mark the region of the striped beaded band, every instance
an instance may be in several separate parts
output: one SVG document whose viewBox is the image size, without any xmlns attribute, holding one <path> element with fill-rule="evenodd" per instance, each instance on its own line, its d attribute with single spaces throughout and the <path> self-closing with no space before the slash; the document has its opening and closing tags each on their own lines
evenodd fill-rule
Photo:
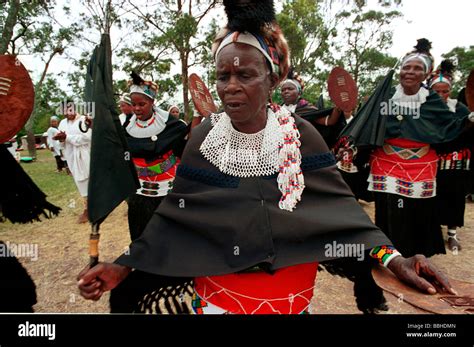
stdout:
<svg viewBox="0 0 474 347">
<path fill-rule="evenodd" d="M 397 251 L 395 247 L 391 246 L 387 246 L 383 245 L 385 246 L 378 246 L 373 248 L 370 253 L 370 256 L 375 259 L 378 260 L 379 263 L 385 267 L 388 267 L 389 263 L 396 257 L 401 255 L 401 253 Z"/>
</svg>

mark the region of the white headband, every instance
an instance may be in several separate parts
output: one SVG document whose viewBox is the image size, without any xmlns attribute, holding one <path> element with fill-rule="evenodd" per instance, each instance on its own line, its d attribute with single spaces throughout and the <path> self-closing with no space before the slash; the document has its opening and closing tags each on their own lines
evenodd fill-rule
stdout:
<svg viewBox="0 0 474 347">
<path fill-rule="evenodd" d="M 122 102 L 127 104 L 132 105 L 132 100 L 131 102 L 130 94 L 128 93 L 124 93 L 126 94 L 122 94 L 122 96 L 120 98 L 119 102 Z"/>
<path fill-rule="evenodd" d="M 291 79 L 287 79 L 281 83 L 281 87 L 282 86 L 286 83 L 291 83 L 296 86 L 296 87 L 300 94 L 302 92 L 302 88 L 300 84 L 296 81 Z"/>
<path fill-rule="evenodd" d="M 264 56 L 270 64 L 273 72 L 278 73 L 277 69 L 276 69 L 272 59 L 266 51 L 262 46 L 260 42 L 253 34 L 246 32 L 241 33 L 239 32 L 234 32 L 225 37 L 216 51 L 215 58 L 216 61 L 222 49 L 226 46 L 232 43 L 240 43 L 249 45 L 259 50 Z"/>
<path fill-rule="evenodd" d="M 425 67 L 425 73 L 427 73 L 431 70 L 432 66 L 432 61 L 430 57 L 425 54 L 419 53 L 413 53 L 408 55 L 404 58 L 402 63 L 402 67 L 406 65 L 408 62 L 416 59 L 421 60 Z"/>
<path fill-rule="evenodd" d="M 180 110 L 180 109 L 178 105 L 173 105 L 169 107 L 168 112 L 172 112 L 170 111 L 174 108 L 178 109 L 179 112 Z"/>
<path fill-rule="evenodd" d="M 443 75 L 440 75 L 434 79 L 430 82 L 430 88 L 434 86 L 435 84 L 440 83 L 447 83 L 451 88 L 451 81 L 447 78 L 443 77 Z"/>
<path fill-rule="evenodd" d="M 130 87 L 130 95 L 134 93 L 137 93 L 145 95 L 149 98 L 153 100 L 154 100 L 154 96 L 156 95 L 156 92 L 152 91 L 149 86 L 144 85 L 140 85 L 132 84 Z"/>
</svg>

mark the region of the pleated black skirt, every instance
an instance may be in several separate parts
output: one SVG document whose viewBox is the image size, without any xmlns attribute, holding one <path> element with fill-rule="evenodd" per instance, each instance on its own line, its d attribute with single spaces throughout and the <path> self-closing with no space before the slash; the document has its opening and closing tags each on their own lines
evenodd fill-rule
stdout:
<svg viewBox="0 0 474 347">
<path fill-rule="evenodd" d="M 390 239 L 403 256 L 409 257 L 419 253 L 428 257 L 437 254 L 446 254 L 444 242 L 437 211 L 437 198 L 417 199 L 403 197 L 395 194 L 383 193 L 375 193 L 375 209 L 376 224 Z"/>
<path fill-rule="evenodd" d="M 453 226 L 460 227 L 464 226 L 464 220 L 466 197 L 469 191 L 471 175 L 470 171 L 462 170 L 440 170 L 437 175 L 437 188 L 438 210 L 441 225 Z"/>
</svg>

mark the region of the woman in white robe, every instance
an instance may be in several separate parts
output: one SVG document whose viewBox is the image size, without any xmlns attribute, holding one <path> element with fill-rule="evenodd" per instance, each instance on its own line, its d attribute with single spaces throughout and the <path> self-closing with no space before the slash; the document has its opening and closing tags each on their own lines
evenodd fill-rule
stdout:
<svg viewBox="0 0 474 347">
<path fill-rule="evenodd" d="M 58 128 L 60 133 L 53 138 L 61 141 L 63 145 L 63 149 L 66 160 L 80 194 L 87 202 L 90 161 L 90 154 L 92 130 L 89 128 L 86 132 L 82 132 L 80 128 L 81 122 L 85 131 L 85 123 L 86 117 L 80 115 L 75 112 L 74 107 L 65 110 L 65 114 L 66 118 L 61 121 Z M 84 223 L 88 220 L 86 207 L 83 213 L 79 218 L 79 223 Z"/>
</svg>

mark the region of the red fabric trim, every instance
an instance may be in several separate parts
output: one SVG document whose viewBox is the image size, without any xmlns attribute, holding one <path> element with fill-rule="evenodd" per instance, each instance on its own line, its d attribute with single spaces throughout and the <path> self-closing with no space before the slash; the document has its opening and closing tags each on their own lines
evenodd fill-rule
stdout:
<svg viewBox="0 0 474 347">
<path fill-rule="evenodd" d="M 176 160 L 176 164 L 173 166 L 166 172 L 156 176 L 151 177 L 145 176 L 139 176 L 139 179 L 143 181 L 153 182 L 157 182 L 176 178 L 176 173 L 177 167 L 181 161 L 177 156 Z M 148 163 L 145 159 L 141 158 L 132 158 L 133 162 L 135 166 L 143 167 L 147 167 L 156 165 L 164 161 L 173 155 L 173 151 L 169 151 L 156 160 Z"/>
<path fill-rule="evenodd" d="M 236 314 L 299 314 L 307 308 L 313 295 L 318 263 L 308 263 L 279 269 L 272 275 L 262 272 L 224 275 L 220 276 L 201 277 L 195 278 L 195 289 L 198 295 L 204 300 L 229 312 Z"/>
<path fill-rule="evenodd" d="M 385 143 L 391 145 L 404 148 L 420 148 L 426 146 L 427 146 L 427 144 L 407 139 L 399 138 L 395 138 L 391 139 L 387 139 L 386 138 Z"/>
<path fill-rule="evenodd" d="M 169 151 L 161 156 L 157 159 L 153 161 L 149 162 L 142 158 L 134 157 L 132 158 L 135 165 L 142 167 L 146 167 L 153 166 L 162 162 L 169 158 L 173 153 L 173 151 Z"/>
<path fill-rule="evenodd" d="M 380 147 L 373 152 L 371 159 L 371 174 L 377 176 L 388 176 L 398 178 L 410 182 L 433 181 L 436 179 L 438 157 L 435 151 L 431 148 L 426 155 L 421 158 L 405 160 L 401 158 L 396 154 L 388 154 Z M 395 146 L 405 148 L 419 148 L 427 145 L 426 144 L 406 139 L 388 139 L 385 143 Z"/>
</svg>

